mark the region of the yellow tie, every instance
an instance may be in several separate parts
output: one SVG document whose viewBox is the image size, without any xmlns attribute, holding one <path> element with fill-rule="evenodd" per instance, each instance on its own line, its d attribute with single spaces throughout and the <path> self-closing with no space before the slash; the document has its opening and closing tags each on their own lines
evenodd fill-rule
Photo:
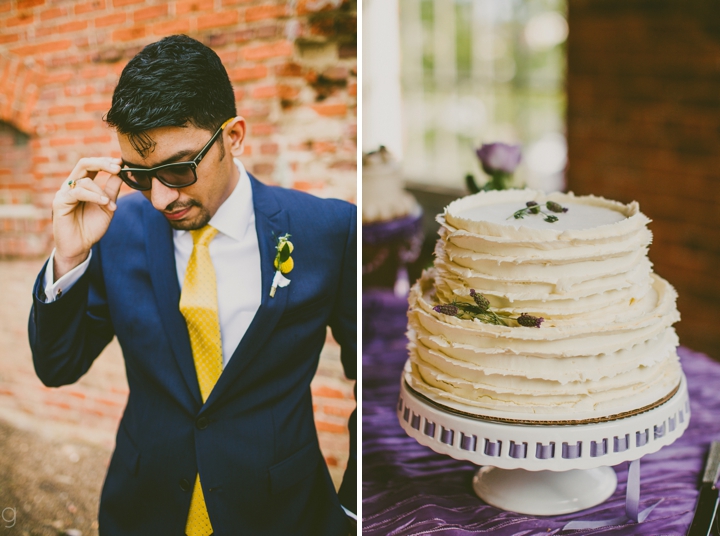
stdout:
<svg viewBox="0 0 720 536">
<path fill-rule="evenodd" d="M 187 266 L 180 302 L 180 310 L 186 321 L 200 390 L 203 402 L 207 400 L 222 371 L 222 351 L 217 302 L 217 290 L 215 273 L 209 253 L 208 245 L 217 233 L 217 229 L 207 225 L 200 229 L 190 231 L 194 244 L 193 250 Z M 196 478 L 186 525 L 186 536 L 208 536 L 213 533 L 198 474 Z"/>
</svg>

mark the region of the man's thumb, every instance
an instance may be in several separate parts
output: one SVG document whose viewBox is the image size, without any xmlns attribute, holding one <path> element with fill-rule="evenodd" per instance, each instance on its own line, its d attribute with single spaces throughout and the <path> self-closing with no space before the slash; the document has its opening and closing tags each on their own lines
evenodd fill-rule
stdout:
<svg viewBox="0 0 720 536">
<path fill-rule="evenodd" d="M 107 181 L 104 190 L 108 197 L 112 201 L 116 201 L 121 187 L 123 182 L 119 177 L 115 175 L 111 175 Z"/>
</svg>

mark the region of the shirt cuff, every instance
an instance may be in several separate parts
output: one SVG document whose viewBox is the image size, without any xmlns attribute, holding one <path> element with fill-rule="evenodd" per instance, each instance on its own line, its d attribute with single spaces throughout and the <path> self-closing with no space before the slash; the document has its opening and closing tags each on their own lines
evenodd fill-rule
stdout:
<svg viewBox="0 0 720 536">
<path fill-rule="evenodd" d="M 52 302 L 59 298 L 73 286 L 87 270 L 92 254 L 91 250 L 87 259 L 82 263 L 71 270 L 60 278 L 55 282 L 53 282 L 54 264 L 54 259 L 55 249 L 53 249 L 45 270 L 44 279 L 44 284 L 45 302 L 48 303 Z"/>
</svg>

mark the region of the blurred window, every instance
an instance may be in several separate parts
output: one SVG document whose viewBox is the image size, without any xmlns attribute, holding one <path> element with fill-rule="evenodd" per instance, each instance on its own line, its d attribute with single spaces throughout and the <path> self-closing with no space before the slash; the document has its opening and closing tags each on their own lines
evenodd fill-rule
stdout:
<svg viewBox="0 0 720 536">
<path fill-rule="evenodd" d="M 518 182 L 549 191 L 563 188 L 566 158 L 564 77 L 565 73 L 565 44 L 568 32 L 566 17 L 566 0 L 399 0 L 400 66 L 402 105 L 403 164 L 406 178 L 411 181 L 451 187 L 462 187 L 464 174 L 473 173 L 482 184 L 485 180 L 474 151 L 480 144 L 498 141 L 523 144 L 523 161 L 515 176 Z"/>
</svg>

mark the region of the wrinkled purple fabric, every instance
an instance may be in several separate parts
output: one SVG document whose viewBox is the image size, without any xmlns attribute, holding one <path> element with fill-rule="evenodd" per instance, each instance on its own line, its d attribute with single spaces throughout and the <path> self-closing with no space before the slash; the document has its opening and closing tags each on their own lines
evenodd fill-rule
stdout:
<svg viewBox="0 0 720 536">
<path fill-rule="evenodd" d="M 690 526 L 698 493 L 697 488 L 710 442 L 720 438 L 720 364 L 705 355 L 681 347 L 679 353 L 689 386 L 692 414 L 688 430 L 673 444 L 642 458 L 640 511 L 663 499 L 642 524 L 631 523 L 602 528 L 562 531 L 562 527 L 572 520 L 608 519 L 624 515 L 628 470 L 628 462 L 614 466 L 619 480 L 616 491 L 605 503 L 581 512 L 551 517 L 540 517 L 507 512 L 486 504 L 474 494 L 471 482 L 476 466 L 438 454 L 406 435 L 399 425 L 395 414 L 401 371 L 407 356 L 405 335 L 407 302 L 388 291 L 371 291 L 363 294 L 363 502 L 363 534 L 376 536 L 436 534 L 459 536 L 483 534 L 496 536 L 565 535 L 605 535 L 684 536 Z"/>
</svg>

